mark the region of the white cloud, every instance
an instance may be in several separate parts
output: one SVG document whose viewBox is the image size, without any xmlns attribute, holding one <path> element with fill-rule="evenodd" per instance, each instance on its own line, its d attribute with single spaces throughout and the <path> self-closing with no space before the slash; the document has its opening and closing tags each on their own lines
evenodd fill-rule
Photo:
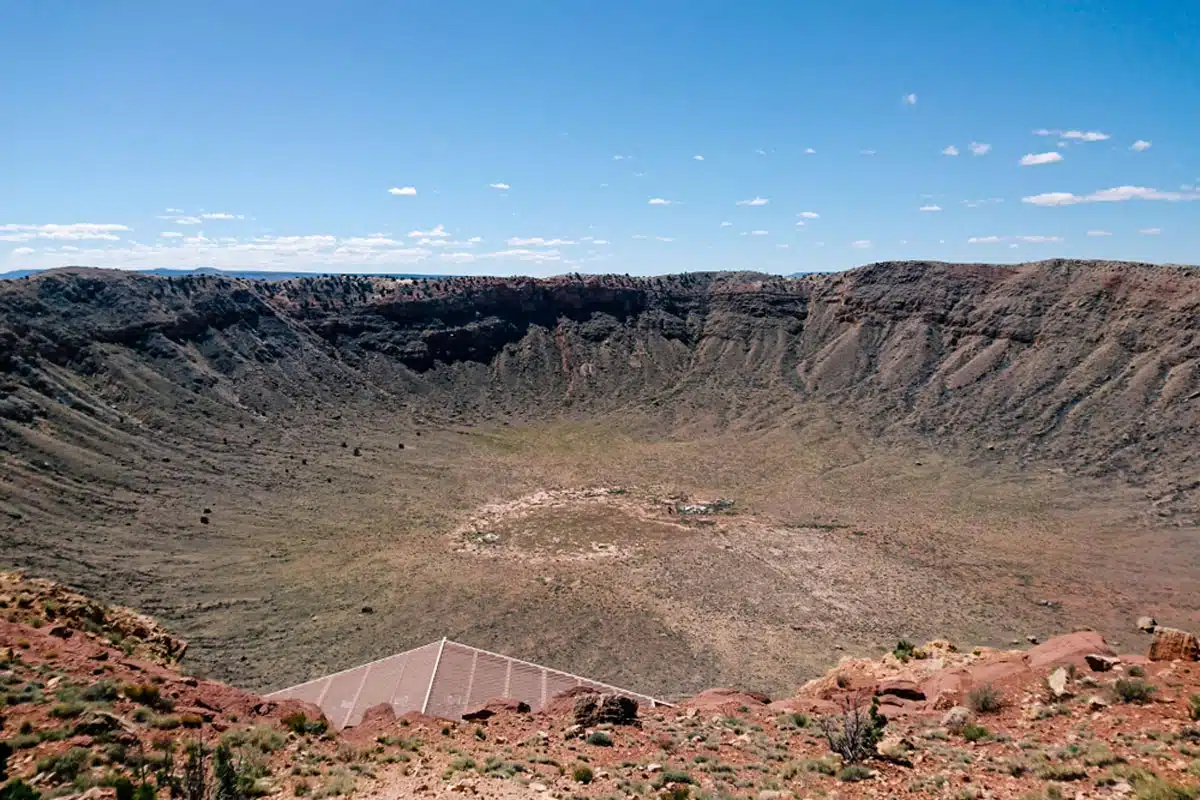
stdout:
<svg viewBox="0 0 1200 800">
<path fill-rule="evenodd" d="M 807 224 L 805 220 L 801 219 L 802 220 L 797 220 L 795 224 L 798 227 L 802 227 L 807 225 L 805 224 Z"/>
<path fill-rule="evenodd" d="M 1091 131 L 1047 129 L 1038 129 L 1033 131 L 1033 135 L 1044 136 L 1055 136 L 1062 139 L 1089 142 L 1101 141 L 1109 139 L 1109 135 L 1101 132 Z"/>
<path fill-rule="evenodd" d="M 969 237 L 967 241 L 970 244 L 996 244 L 1006 242 L 1047 243 L 1057 243 L 1063 241 L 1062 237 L 1056 236 L 1034 235 L 1008 236 L 992 236 L 973 237 Z"/>
<path fill-rule="evenodd" d="M 201 218 L 194 216 L 185 216 L 169 219 L 172 223 L 180 225 L 198 225 L 203 224 L 203 220 Z"/>
<path fill-rule="evenodd" d="M 200 214 L 200 218 L 204 220 L 241 220 L 245 218 L 245 216 L 241 214 L 235 214 L 227 212 L 209 212 Z"/>
<path fill-rule="evenodd" d="M 941 151 L 943 155 L 950 156 L 959 156 L 959 151 L 957 147 L 953 145 L 949 145 Z"/>
<path fill-rule="evenodd" d="M 703 155 L 701 155 L 697 154 L 692 157 L 694 161 L 704 161 L 705 159 Z"/>
<path fill-rule="evenodd" d="M 816 212 L 810 211 L 803 211 L 797 215 L 805 219 L 816 219 L 820 218 L 820 214 Z"/>
<path fill-rule="evenodd" d="M 126 225 L 114 224 L 86 223 L 74 223 L 72 224 L 44 224 L 40 225 L 20 224 L 0 224 L 0 241 L 21 242 L 43 239 L 48 240 L 98 240 L 117 241 L 121 238 L 116 233 L 131 231 Z"/>
<path fill-rule="evenodd" d="M 411 186 L 407 186 L 405 187 L 393 187 L 388 190 L 388 194 L 395 196 L 416 196 L 417 192 L 416 188 Z"/>
<path fill-rule="evenodd" d="M 857 240 L 851 243 L 851 247 L 858 249 L 865 249 L 870 248 L 872 244 L 870 240 Z"/>
<path fill-rule="evenodd" d="M 631 156 L 617 154 L 612 157 L 612 160 L 615 161 L 632 160 L 633 157 Z"/>
<path fill-rule="evenodd" d="M 1111 232 L 1097 229 L 1098 230 L 1089 230 L 1086 235 L 1090 237 L 1103 237 L 1112 236 Z"/>
<path fill-rule="evenodd" d="M 722 221 L 719 227 L 724 228 L 728 227 L 732 227 L 733 223 L 729 221 Z"/>
<path fill-rule="evenodd" d="M 924 212 L 938 212 L 943 211 L 941 207 L 935 204 L 928 205 L 920 206 L 919 211 Z"/>
<path fill-rule="evenodd" d="M 1021 198 L 1024 203 L 1040 206 L 1060 206 L 1084 203 L 1113 202 L 1121 202 L 1135 199 L 1146 200 L 1160 200 L 1170 202 L 1188 201 L 1200 199 L 1200 193 L 1193 193 L 1162 191 L 1153 188 L 1132 186 L 1121 186 L 1095 192 L 1082 196 L 1067 192 L 1050 192 Z"/>
<path fill-rule="evenodd" d="M 184 213 L 183 209 L 175 208 L 166 208 L 163 213 L 170 214 L 180 214 Z"/>
<path fill-rule="evenodd" d="M 1042 165 L 1062 161 L 1063 157 L 1059 152 L 1052 151 L 1038 154 L 1026 154 L 1020 159 L 1019 164 L 1023 166 Z"/>
<path fill-rule="evenodd" d="M 488 187 L 498 190 L 510 190 L 510 184 L 499 182 L 494 183 L 489 183 Z"/>
<path fill-rule="evenodd" d="M 1132 150 L 1138 152 L 1144 151 L 1148 149 L 1153 145 L 1149 140 L 1143 140 L 1139 139 L 1132 144 L 1130 148 Z"/>
<path fill-rule="evenodd" d="M 765 236 L 770 234 L 767 230 L 763 230 L 759 229 L 761 230 L 756 230 L 750 231 L 749 235 L 754 236 Z"/>
<path fill-rule="evenodd" d="M 769 203 L 769 199 L 757 196 L 752 199 L 737 201 L 736 206 L 749 206 L 753 207 L 764 206 Z"/>
<path fill-rule="evenodd" d="M 674 237 L 656 236 L 655 239 L 661 242 L 667 242 L 667 243 L 675 241 Z"/>
<path fill-rule="evenodd" d="M 35 252 L 35 248 L 27 247 L 20 247 L 13 250 L 12 253 L 14 255 L 23 255 L 30 254 Z"/>
<path fill-rule="evenodd" d="M 635 240 L 643 240 L 647 239 L 647 236 L 643 234 L 635 234 L 631 236 Z"/>
<path fill-rule="evenodd" d="M 788 249 L 792 246 L 791 245 L 786 243 L 778 243 L 780 244 L 776 244 L 776 248 L 779 249 Z"/>
<path fill-rule="evenodd" d="M 599 246 L 606 246 L 610 244 L 609 240 L 601 239 L 593 239 L 592 244 Z"/>
<path fill-rule="evenodd" d="M 867 155 L 869 156 L 874 155 L 878 152 L 874 149 L 867 148 L 869 149 L 863 149 L 858 152 L 862 155 Z"/>
<path fill-rule="evenodd" d="M 1154 227 L 1152 228 L 1147 228 L 1139 229 L 1138 233 L 1144 235 L 1158 235 L 1162 232 L 1161 228 Z"/>
<path fill-rule="evenodd" d="M 971 142 L 969 147 L 973 155 L 978 156 L 986 155 L 990 151 L 992 146 L 986 143 Z"/>
<path fill-rule="evenodd" d="M 674 201 L 659 197 L 649 198 L 648 203 L 649 205 L 664 206 L 670 205 L 674 203 Z"/>
<path fill-rule="evenodd" d="M 432 239 L 445 238 L 450 235 L 446 230 L 442 224 L 437 224 L 434 229 L 427 231 L 414 230 L 408 233 L 408 238 L 419 239 Z"/>
<path fill-rule="evenodd" d="M 817 151 L 813 148 L 811 147 L 807 147 L 804 151 L 805 154 L 816 154 Z"/>
<path fill-rule="evenodd" d="M 916 93 L 909 93 L 904 96 L 903 100 L 905 104 L 910 105 L 916 105 L 918 97 Z"/>
<path fill-rule="evenodd" d="M 526 247 L 530 246 L 543 247 L 549 247 L 571 245 L 577 244 L 572 240 L 555 238 L 547 239 L 543 237 L 532 237 L 526 238 L 516 237 L 512 237 L 507 240 L 507 244 L 511 247 Z"/>
<path fill-rule="evenodd" d="M 159 233 L 160 238 L 168 239 L 181 238 L 185 235 L 179 232 L 169 231 Z"/>
<path fill-rule="evenodd" d="M 767 152 L 763 149 L 758 147 L 755 151 L 756 154 L 760 156 L 766 156 Z"/>
</svg>

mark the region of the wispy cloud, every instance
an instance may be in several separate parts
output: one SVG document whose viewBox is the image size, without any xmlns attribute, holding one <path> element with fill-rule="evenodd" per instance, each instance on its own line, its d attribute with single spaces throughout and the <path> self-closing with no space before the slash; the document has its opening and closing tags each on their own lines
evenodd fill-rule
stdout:
<svg viewBox="0 0 1200 800">
<path fill-rule="evenodd" d="M 917 93 L 909 93 L 903 96 L 903 102 L 907 105 L 916 105 L 918 98 Z"/>
<path fill-rule="evenodd" d="M 973 155 L 978 156 L 983 156 L 990 152 L 992 148 L 991 144 L 976 142 L 971 142 L 969 147 Z"/>
<path fill-rule="evenodd" d="M 241 220 L 245 219 L 245 215 L 241 214 L 235 214 L 227 212 L 207 212 L 199 215 L 202 220 L 224 221 L 231 220 Z"/>
<path fill-rule="evenodd" d="M 1033 131 L 1033 135 L 1044 136 L 1051 136 L 1058 137 L 1062 139 L 1086 142 L 1104 141 L 1110 138 L 1108 134 L 1096 131 L 1046 129 L 1038 129 Z"/>
<path fill-rule="evenodd" d="M 617 154 L 612 157 L 613 162 L 614 161 L 632 160 L 633 158 L 632 156 Z"/>
<path fill-rule="evenodd" d="M 509 184 L 501 182 L 497 182 L 493 183 L 488 183 L 489 188 L 505 191 L 511 188 Z"/>
<path fill-rule="evenodd" d="M 19 256 L 30 254 L 36 252 L 34 248 L 28 247 L 20 247 L 13 250 L 11 254 Z"/>
<path fill-rule="evenodd" d="M 531 246 L 540 247 L 549 247 L 573 245 L 577 243 L 573 240 L 556 238 L 532 237 L 527 238 L 515 237 L 510 237 L 506 243 L 511 247 L 527 247 Z"/>
<path fill-rule="evenodd" d="M 184 213 L 183 209 L 175 208 L 166 208 L 163 213 L 170 214 L 182 214 Z"/>
<path fill-rule="evenodd" d="M 719 227 L 724 228 L 730 227 L 734 224 L 733 223 L 729 221 L 722 221 Z"/>
<path fill-rule="evenodd" d="M 866 249 L 871 248 L 872 244 L 871 240 L 857 240 L 851 243 L 851 247 L 858 249 Z"/>
<path fill-rule="evenodd" d="M 1157 235 L 1161 234 L 1162 228 L 1152 227 L 1148 228 L 1139 229 L 1138 233 L 1144 235 Z"/>
<path fill-rule="evenodd" d="M 786 243 L 779 243 L 775 245 L 777 249 L 788 249 L 792 246 L 791 245 Z"/>
<path fill-rule="evenodd" d="M 813 148 L 811 147 L 807 147 L 804 151 L 805 154 L 816 154 L 817 151 Z"/>
<path fill-rule="evenodd" d="M 749 235 L 754 236 L 765 236 L 769 235 L 769 231 L 760 229 L 758 230 L 753 230 L 749 232 Z"/>
<path fill-rule="evenodd" d="M 599 246 L 606 246 L 610 244 L 609 240 L 601 239 L 593 239 L 592 244 Z"/>
<path fill-rule="evenodd" d="M 868 148 L 866 149 L 862 149 L 858 152 L 862 155 L 870 156 L 874 155 L 878 152 L 874 149 Z"/>
<path fill-rule="evenodd" d="M 1097 230 L 1089 230 L 1086 235 L 1090 237 L 1103 237 L 1112 236 L 1111 232 L 1104 230 Z"/>
<path fill-rule="evenodd" d="M 426 239 L 445 238 L 450 235 L 442 224 L 438 224 L 432 230 L 428 231 L 414 230 L 408 233 L 408 238 L 421 239 Z"/>
<path fill-rule="evenodd" d="M 1151 141 L 1138 139 L 1130 147 L 1131 150 L 1138 152 L 1144 151 L 1150 149 L 1152 145 Z"/>
<path fill-rule="evenodd" d="M 674 237 L 660 236 L 656 236 L 655 238 L 657 241 L 669 243 L 675 241 Z"/>
<path fill-rule="evenodd" d="M 948 156 L 958 156 L 960 152 L 957 147 L 953 145 L 949 145 L 941 151 L 942 154 Z"/>
<path fill-rule="evenodd" d="M 160 219 L 168 219 L 175 224 L 182 225 L 198 225 L 203 224 L 203 220 L 197 216 L 182 216 L 173 218 L 167 217 L 160 217 Z"/>
<path fill-rule="evenodd" d="M 159 233 L 159 237 L 166 239 L 182 238 L 184 235 L 183 233 L 171 231 L 167 231 Z"/>
<path fill-rule="evenodd" d="M 802 211 L 797 215 L 805 219 L 817 219 L 821 216 L 819 213 L 812 211 Z"/>
<path fill-rule="evenodd" d="M 405 187 L 393 187 L 388 190 L 388 194 L 395 196 L 416 196 L 417 192 L 416 188 L 411 186 L 407 186 Z"/>
<path fill-rule="evenodd" d="M 943 210 L 941 207 L 935 204 L 930 204 L 919 207 L 919 211 L 924 212 L 939 212 Z"/>
<path fill-rule="evenodd" d="M 672 205 L 675 201 L 670 200 L 660 197 L 649 198 L 648 203 L 650 205 L 661 206 L 665 206 Z"/>
<path fill-rule="evenodd" d="M 704 161 L 705 159 L 703 155 L 701 155 L 697 154 L 692 157 L 693 160 L 698 161 Z"/>
<path fill-rule="evenodd" d="M 736 206 L 748 206 L 752 207 L 765 206 L 770 202 L 768 198 L 757 196 L 751 199 L 737 201 Z"/>
<path fill-rule="evenodd" d="M 1067 192 L 1050 192 L 1021 198 L 1023 202 L 1038 206 L 1062 206 L 1086 203 L 1121 202 L 1137 199 L 1142 200 L 1155 200 L 1171 202 L 1188 201 L 1200 199 L 1200 193 L 1164 191 L 1152 188 L 1133 186 L 1121 186 L 1094 192 L 1086 195 L 1078 195 Z"/>
<path fill-rule="evenodd" d="M 21 242 L 36 240 L 98 240 L 117 241 L 121 238 L 116 234 L 131 231 L 128 226 L 117 224 L 89 223 L 74 223 L 70 224 L 4 224 L 0 225 L 0 241 Z"/>
<path fill-rule="evenodd" d="M 644 240 L 648 238 L 645 234 L 633 234 L 631 238 L 635 240 Z"/>
<path fill-rule="evenodd" d="M 1040 165 L 1063 161 L 1063 156 L 1059 153 L 1054 151 L 1037 154 L 1027 154 L 1022 157 L 1019 162 L 1021 166 L 1027 166 Z"/>
<path fill-rule="evenodd" d="M 767 155 L 767 151 L 765 149 L 761 148 L 756 148 L 755 153 L 760 156 L 765 156 Z"/>
<path fill-rule="evenodd" d="M 1035 243 L 1058 243 L 1063 241 L 1062 237 L 1056 236 L 1036 235 L 1002 236 L 990 235 L 992 236 L 970 237 L 967 239 L 968 244 L 994 244 L 1012 242 Z"/>
</svg>

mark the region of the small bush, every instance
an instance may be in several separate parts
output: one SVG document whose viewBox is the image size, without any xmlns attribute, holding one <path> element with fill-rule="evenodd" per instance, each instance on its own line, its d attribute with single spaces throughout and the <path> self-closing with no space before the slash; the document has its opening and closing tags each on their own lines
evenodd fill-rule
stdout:
<svg viewBox="0 0 1200 800">
<path fill-rule="evenodd" d="M 299 735 L 322 735 L 327 731 L 328 725 L 327 721 L 323 719 L 310 720 L 305 713 L 299 711 L 284 716 L 281 721 L 285 728 Z"/>
<path fill-rule="evenodd" d="M 906 663 L 913 658 L 916 648 L 912 643 L 905 639 L 901 639 L 891 653 L 901 662 Z"/>
<path fill-rule="evenodd" d="M 82 703 L 74 702 L 55 704 L 49 711 L 50 716 L 59 719 L 64 719 L 77 717 L 85 711 L 87 707 Z"/>
<path fill-rule="evenodd" d="M 1001 695 L 990 683 L 973 689 L 967 694 L 967 705 L 972 711 L 982 714 L 999 712 L 1003 707 L 1003 700 Z"/>
<path fill-rule="evenodd" d="M 168 698 L 162 696 L 158 685 L 148 684 L 128 684 L 123 687 L 124 696 L 131 701 L 159 711 L 170 712 L 174 706 L 173 702 Z"/>
<path fill-rule="evenodd" d="M 49 774 L 60 782 L 66 782 L 73 781 L 87 765 L 90 758 L 89 750 L 79 747 L 74 747 L 63 753 L 56 756 L 51 756 L 41 759 L 37 765 L 37 771 Z"/>
<path fill-rule="evenodd" d="M 84 701 L 93 702 L 109 702 L 117 699 L 120 691 L 118 685 L 112 680 L 105 679 L 97 682 L 85 688 L 80 696 Z"/>
<path fill-rule="evenodd" d="M 1195 721 L 1200 721 L 1200 694 L 1191 694 L 1188 699 L 1188 715 L 1190 720 Z"/>
<path fill-rule="evenodd" d="M 574 780 L 579 783 L 584 784 L 590 784 L 594 778 L 594 772 L 592 768 L 585 764 L 580 764 L 574 767 L 572 774 Z"/>
<path fill-rule="evenodd" d="M 1127 673 L 1130 677 L 1137 678 L 1141 678 L 1145 677 L 1145 672 L 1144 668 L 1138 665 L 1133 665 L 1128 668 Z"/>
<path fill-rule="evenodd" d="M 1149 702 L 1151 695 L 1157 690 L 1153 686 L 1138 678 L 1120 678 L 1114 684 L 1113 689 L 1118 700 L 1123 703 L 1142 704 Z"/>
<path fill-rule="evenodd" d="M 1067 782 L 1081 780 L 1087 778 L 1087 772 L 1079 767 L 1067 764 L 1047 764 L 1037 769 L 1036 776 L 1041 780 Z"/>
<path fill-rule="evenodd" d="M 0 800 L 41 800 L 41 794 L 35 789 L 26 784 L 20 780 L 16 780 L 1 787 L 0 788 Z"/>
<path fill-rule="evenodd" d="M 657 778 L 653 783 L 654 788 L 661 788 L 671 783 L 678 784 L 693 784 L 696 782 L 689 773 L 679 770 L 665 769 Z"/>
<path fill-rule="evenodd" d="M 985 727 L 974 724 L 967 724 L 962 730 L 963 738 L 969 742 L 976 742 L 984 739 L 988 737 L 989 733 Z"/>
<path fill-rule="evenodd" d="M 587 743 L 595 746 L 610 747 L 614 744 L 610 735 L 603 731 L 594 731 L 586 739 Z"/>
<path fill-rule="evenodd" d="M 860 764 L 850 764 L 841 770 L 838 774 L 838 780 L 845 782 L 856 782 L 868 779 L 872 776 L 872 772 L 868 769 Z"/>
<path fill-rule="evenodd" d="M 869 711 L 865 711 L 850 700 L 844 701 L 842 714 L 835 716 L 829 716 L 821 718 L 821 728 L 831 751 L 839 755 L 849 764 L 857 763 L 874 755 L 887 720 L 878 714 L 878 698 L 872 700 Z"/>
</svg>

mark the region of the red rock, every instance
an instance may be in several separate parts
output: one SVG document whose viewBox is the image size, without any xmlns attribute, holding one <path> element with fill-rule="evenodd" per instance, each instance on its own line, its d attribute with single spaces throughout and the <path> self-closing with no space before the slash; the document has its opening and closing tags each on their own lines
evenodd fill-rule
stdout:
<svg viewBox="0 0 1200 800">
<path fill-rule="evenodd" d="M 383 702 L 374 705 L 366 709 L 363 713 L 361 724 L 365 725 L 378 722 L 389 723 L 396 719 L 395 709 L 390 703 Z"/>
<path fill-rule="evenodd" d="M 466 711 L 462 716 L 463 720 L 474 721 L 480 721 L 488 719 L 499 713 L 529 713 L 531 709 L 527 703 L 510 698 L 497 697 L 488 699 L 482 706 Z"/>
<path fill-rule="evenodd" d="M 893 696 L 902 700 L 919 701 L 924 701 L 927 697 L 918 684 L 910 680 L 896 679 L 885 679 L 876 686 L 875 694 L 882 696 Z"/>
<path fill-rule="evenodd" d="M 727 688 L 714 688 L 703 691 L 681 703 L 681 707 L 708 710 L 717 710 L 729 708 L 762 706 L 770 704 L 770 698 L 761 693 Z"/>
<path fill-rule="evenodd" d="M 1195 661 L 1200 660 L 1200 642 L 1194 634 L 1173 628 L 1157 627 L 1147 654 L 1150 661 Z"/>
<path fill-rule="evenodd" d="M 1077 631 L 1069 634 L 1054 637 L 1028 651 L 1025 655 L 1026 662 L 1031 669 L 1039 671 L 1049 667 L 1072 664 L 1082 668 L 1086 665 L 1086 656 L 1090 654 L 1116 655 L 1100 634 L 1094 631 Z"/>
</svg>

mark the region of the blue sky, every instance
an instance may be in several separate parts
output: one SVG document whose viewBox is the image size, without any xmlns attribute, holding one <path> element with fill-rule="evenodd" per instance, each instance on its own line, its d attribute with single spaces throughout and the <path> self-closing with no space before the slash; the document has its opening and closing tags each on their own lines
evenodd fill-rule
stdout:
<svg viewBox="0 0 1200 800">
<path fill-rule="evenodd" d="M 701 269 L 834 270 L 886 259 L 1017 261 L 1063 256 L 1196 263 L 1200 242 L 1200 13 L 1192 2 L 1064 0 L 975 2 L 848 0 L 839 3 L 573 0 L 373 2 L 38 3 L 0 2 L 0 270 L 73 264 L 135 268 L 194 267 L 547 275 L 574 272 L 659 273 Z"/>
</svg>

